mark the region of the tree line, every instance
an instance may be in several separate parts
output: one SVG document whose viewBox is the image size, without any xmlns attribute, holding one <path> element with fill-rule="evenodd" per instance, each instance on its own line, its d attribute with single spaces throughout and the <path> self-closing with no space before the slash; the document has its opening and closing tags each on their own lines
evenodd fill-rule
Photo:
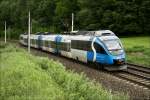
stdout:
<svg viewBox="0 0 150 100">
<path fill-rule="evenodd" d="M 10 30 L 14 36 L 17 36 L 23 32 L 27 31 L 28 19 L 28 13 L 29 9 L 31 11 L 32 21 L 32 32 L 34 33 L 40 31 L 48 31 L 57 33 L 65 31 L 70 31 L 71 29 L 71 14 L 74 13 L 75 15 L 75 27 L 73 27 L 77 30 L 92 30 L 109 29 L 120 35 L 135 35 L 139 34 L 141 35 L 150 33 L 150 1 L 148 0 L 0 0 L 0 30 L 1 32 L 4 28 L 4 22 L 6 19 L 8 27 L 8 30 Z"/>
</svg>

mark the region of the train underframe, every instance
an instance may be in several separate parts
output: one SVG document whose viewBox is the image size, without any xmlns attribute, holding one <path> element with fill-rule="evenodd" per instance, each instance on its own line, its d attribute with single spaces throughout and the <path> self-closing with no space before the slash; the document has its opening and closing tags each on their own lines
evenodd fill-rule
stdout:
<svg viewBox="0 0 150 100">
<path fill-rule="evenodd" d="M 121 65 L 104 65 L 104 69 L 105 69 L 109 71 L 115 71 L 126 70 L 127 69 L 127 65 L 125 64 Z"/>
</svg>

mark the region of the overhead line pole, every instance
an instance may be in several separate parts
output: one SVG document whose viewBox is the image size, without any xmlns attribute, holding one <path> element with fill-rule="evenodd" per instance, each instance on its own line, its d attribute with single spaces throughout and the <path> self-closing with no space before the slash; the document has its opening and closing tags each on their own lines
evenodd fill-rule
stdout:
<svg viewBox="0 0 150 100">
<path fill-rule="evenodd" d="M 7 40 L 7 36 L 6 29 L 7 31 L 6 27 L 7 29 L 6 22 L 5 20 L 5 43 L 7 42 L 6 38 Z"/>
<path fill-rule="evenodd" d="M 74 23 L 74 13 L 72 13 L 72 30 L 71 30 L 73 33 Z"/>
<path fill-rule="evenodd" d="M 28 18 L 29 16 L 28 21 L 28 51 L 30 54 L 30 34 L 31 30 L 30 19 L 30 10 L 29 13 Z"/>
</svg>

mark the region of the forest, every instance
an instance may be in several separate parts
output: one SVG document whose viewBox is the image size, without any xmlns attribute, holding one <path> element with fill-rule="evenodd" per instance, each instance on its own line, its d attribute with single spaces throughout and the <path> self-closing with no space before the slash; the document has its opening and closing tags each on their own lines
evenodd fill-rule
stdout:
<svg viewBox="0 0 150 100">
<path fill-rule="evenodd" d="M 58 33 L 71 30 L 71 14 L 74 13 L 75 17 L 74 29 L 77 30 L 103 30 L 107 29 L 111 30 L 117 34 L 118 35 L 126 36 L 127 35 L 148 35 L 150 32 L 150 0 L 0 0 L 0 30 L 1 36 L 3 36 L 4 26 L 4 22 L 7 21 L 7 31 L 11 34 L 11 38 L 16 38 L 22 33 L 27 32 L 28 24 L 28 14 L 29 10 L 31 12 L 32 24 L 32 33 L 39 32 L 43 32 L 47 31 L 51 32 Z"/>
</svg>

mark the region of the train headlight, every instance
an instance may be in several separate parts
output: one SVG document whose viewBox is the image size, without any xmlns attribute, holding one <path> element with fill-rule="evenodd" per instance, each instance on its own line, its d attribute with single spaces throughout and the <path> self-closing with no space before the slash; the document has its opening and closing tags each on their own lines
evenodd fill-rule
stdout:
<svg viewBox="0 0 150 100">
<path fill-rule="evenodd" d="M 109 52 L 113 55 L 118 55 L 123 53 L 123 50 L 114 50 Z"/>
</svg>

